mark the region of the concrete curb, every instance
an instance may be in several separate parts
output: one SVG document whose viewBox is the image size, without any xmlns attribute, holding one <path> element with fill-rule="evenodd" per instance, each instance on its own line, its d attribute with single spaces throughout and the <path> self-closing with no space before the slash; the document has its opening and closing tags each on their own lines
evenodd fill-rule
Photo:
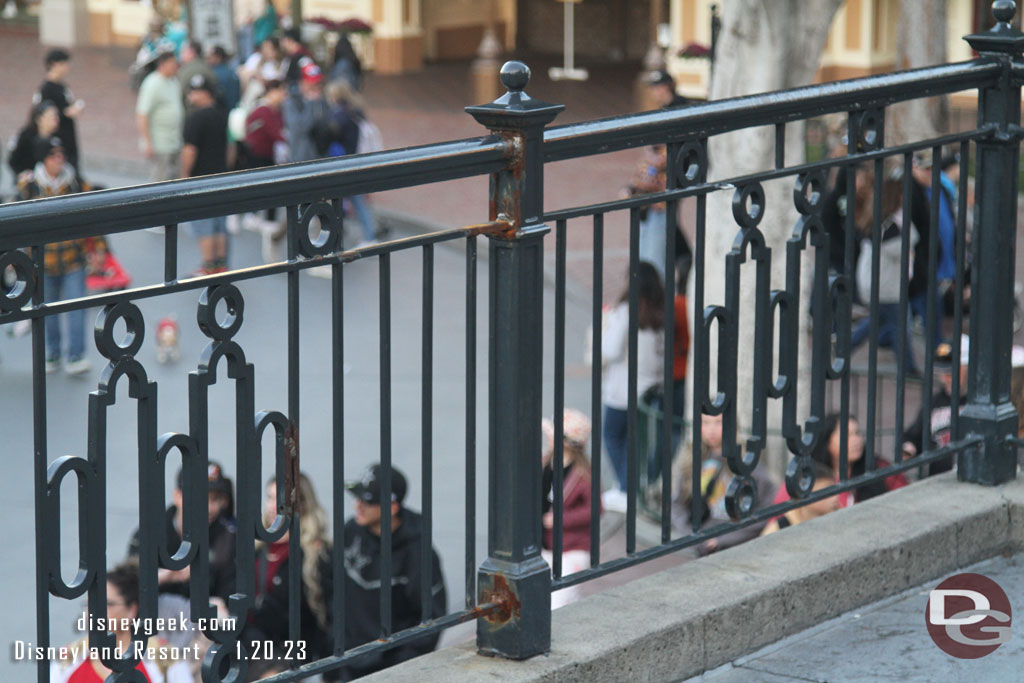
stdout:
<svg viewBox="0 0 1024 683">
<path fill-rule="evenodd" d="M 993 488 L 961 483 L 950 473 L 700 560 L 682 565 L 566 606 L 553 613 L 551 654 L 520 662 L 478 656 L 472 642 L 439 651 L 372 676 L 366 680 L 420 682 L 425 680 L 502 681 L 676 681 L 707 671 L 803 629 L 1002 552 L 1024 548 L 1024 479 Z"/>
</svg>

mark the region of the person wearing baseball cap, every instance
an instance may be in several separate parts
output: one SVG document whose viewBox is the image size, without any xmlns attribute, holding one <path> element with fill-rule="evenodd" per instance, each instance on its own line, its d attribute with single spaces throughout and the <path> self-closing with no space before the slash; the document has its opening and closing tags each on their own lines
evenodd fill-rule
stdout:
<svg viewBox="0 0 1024 683">
<path fill-rule="evenodd" d="M 688 105 L 689 101 L 676 93 L 676 83 L 670 74 L 662 68 L 649 72 L 646 76 L 644 81 L 648 88 L 655 103 L 662 109 L 669 109 Z"/>
<path fill-rule="evenodd" d="M 210 558 L 210 595 L 228 601 L 229 596 L 235 592 L 235 540 L 237 532 L 234 517 L 233 483 L 224 473 L 220 464 L 210 460 L 207 465 L 209 542 Z M 165 536 L 168 554 L 176 552 L 182 540 L 184 525 L 183 521 L 184 499 L 183 470 L 179 470 L 172 496 L 173 504 L 165 511 Z M 159 569 L 158 587 L 160 594 L 173 594 L 188 597 L 190 590 L 190 571 L 188 567 L 181 570 Z M 135 530 L 128 549 L 128 557 L 137 557 L 140 549 L 139 531 Z"/>
<path fill-rule="evenodd" d="M 218 105 L 216 86 L 212 78 L 196 72 L 187 83 L 188 91 L 186 97 L 192 108 L 185 120 L 184 143 L 181 154 L 181 176 L 188 177 L 225 173 L 228 169 L 227 138 L 227 112 Z M 192 233 L 197 236 L 202 262 L 195 275 L 205 275 L 218 273 L 227 270 L 228 241 L 226 216 L 215 216 L 195 220 L 190 223 Z"/>
<path fill-rule="evenodd" d="M 345 647 L 355 647 L 381 638 L 383 634 L 380 612 L 380 593 L 382 577 L 382 503 L 389 498 L 391 514 L 391 625 L 394 633 L 446 615 L 447 607 L 445 587 L 437 551 L 432 549 L 430 576 L 424 576 L 421 561 L 421 546 L 430 540 L 424 538 L 422 516 L 403 506 L 408 490 L 406 477 L 396 468 L 391 468 L 390 491 L 384 490 L 384 468 L 378 464 L 367 468 L 360 480 L 347 483 L 346 487 L 355 499 L 355 515 L 344 527 L 345 597 Z M 438 633 L 407 641 L 397 648 L 370 655 L 347 666 L 343 673 L 343 680 L 351 680 L 386 668 L 434 650 L 438 642 Z M 431 604 L 429 613 L 423 613 L 421 595 L 425 581 L 430 581 Z"/>
<path fill-rule="evenodd" d="M 902 449 L 907 458 L 913 457 L 927 450 L 932 450 L 947 445 L 952 439 L 951 423 L 954 400 L 952 396 L 952 383 L 955 358 L 952 345 L 947 342 L 941 342 L 936 348 L 933 366 L 933 372 L 940 386 L 931 399 L 930 436 L 924 433 L 924 405 L 913 423 L 904 431 Z M 967 400 L 967 375 L 970 340 L 967 335 L 961 335 L 959 359 L 959 396 L 956 402 L 959 411 Z M 928 477 L 950 470 L 954 467 L 952 458 L 932 462 L 928 467 Z"/>
<path fill-rule="evenodd" d="M 307 161 L 323 157 L 329 144 L 330 134 L 330 110 L 323 91 L 324 74 L 318 65 L 311 60 L 304 60 L 301 69 L 301 77 L 298 84 L 298 96 L 289 96 L 285 101 L 283 107 L 283 117 L 289 136 L 291 161 Z"/>
</svg>

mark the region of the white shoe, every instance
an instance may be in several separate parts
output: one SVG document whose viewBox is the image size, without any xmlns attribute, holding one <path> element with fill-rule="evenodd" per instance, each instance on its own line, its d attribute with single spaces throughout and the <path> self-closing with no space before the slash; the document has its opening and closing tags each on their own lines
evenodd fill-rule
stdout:
<svg viewBox="0 0 1024 683">
<path fill-rule="evenodd" d="M 234 214 L 226 217 L 226 228 L 229 234 L 236 235 L 241 231 L 241 221 L 238 215 Z"/>
<path fill-rule="evenodd" d="M 70 375 L 79 375 L 87 372 L 91 369 L 92 365 L 90 361 L 83 357 L 75 359 L 69 359 L 65 366 L 65 371 Z"/>
<path fill-rule="evenodd" d="M 260 229 L 262 221 L 256 213 L 245 213 L 242 217 L 240 223 L 242 228 L 254 232 L 258 232 Z"/>
<path fill-rule="evenodd" d="M 261 249 L 262 257 L 265 263 L 275 263 L 283 260 L 282 248 L 283 240 L 274 240 L 272 232 L 267 231 L 261 232 Z"/>
<path fill-rule="evenodd" d="M 616 488 L 612 488 L 602 492 L 602 504 L 605 511 L 624 513 L 627 511 L 628 498 L 626 493 L 620 489 Z"/>
</svg>

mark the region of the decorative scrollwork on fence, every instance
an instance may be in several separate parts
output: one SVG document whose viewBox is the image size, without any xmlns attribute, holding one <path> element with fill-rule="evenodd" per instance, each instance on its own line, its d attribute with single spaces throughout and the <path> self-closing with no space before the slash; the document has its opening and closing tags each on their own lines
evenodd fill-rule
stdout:
<svg viewBox="0 0 1024 683">
<path fill-rule="evenodd" d="M 0 252 L 0 317 L 5 313 L 18 310 L 32 299 L 35 289 L 37 280 L 32 259 L 27 253 L 18 250 Z M 9 282 L 6 278 L 10 276 L 14 278 Z"/>
<path fill-rule="evenodd" d="M 757 486 L 751 474 L 757 466 L 767 438 L 766 404 L 768 396 L 767 377 L 770 366 L 770 327 L 767 319 L 770 309 L 770 269 L 771 251 L 758 227 L 765 214 L 765 193 L 760 183 L 754 182 L 737 187 L 732 200 L 733 215 L 740 228 L 732 249 L 726 256 L 725 308 L 732 314 L 719 320 L 719 365 L 720 371 L 719 386 L 727 396 L 732 397 L 723 408 L 723 454 L 734 476 L 726 492 L 725 503 L 728 514 L 735 519 L 747 517 L 757 505 Z M 746 262 L 748 249 L 755 268 L 754 327 L 754 376 L 752 396 L 752 418 L 750 435 L 743 444 L 737 443 L 737 381 L 736 360 L 739 352 L 740 288 L 741 266 Z"/>
<path fill-rule="evenodd" d="M 234 338 L 243 323 L 244 299 L 239 289 L 230 283 L 207 288 L 201 296 L 197 311 L 197 321 L 202 332 L 211 340 L 202 353 L 199 368 L 189 376 L 189 394 L 190 430 L 198 455 L 194 485 L 201 499 L 208 490 L 208 481 L 204 474 L 209 462 L 209 389 L 217 380 L 217 367 L 222 358 L 227 364 L 227 373 L 235 387 L 235 415 L 237 492 L 236 592 L 230 597 L 228 607 L 234 622 L 234 629 L 210 630 L 205 634 L 214 642 L 203 661 L 204 680 L 229 682 L 245 679 L 246 659 L 235 659 L 236 646 L 255 602 L 254 542 L 257 538 L 267 542 L 279 539 L 288 529 L 291 522 L 291 506 L 279 506 L 279 515 L 268 530 L 261 521 L 262 486 L 260 481 L 261 437 L 267 426 L 273 426 L 276 434 L 275 471 L 282 482 L 280 499 L 291 490 L 290 479 L 286 474 L 295 458 L 288 458 L 284 444 L 292 424 L 283 413 L 254 410 L 254 368 Z M 192 609 L 211 617 L 216 616 L 209 604 L 209 557 L 200 552 L 193 560 L 191 575 L 202 574 L 202 583 L 193 583 Z M 218 309 L 223 302 L 225 311 L 218 319 Z"/>
<path fill-rule="evenodd" d="M 322 201 L 315 202 L 300 208 L 296 233 L 298 250 L 301 255 L 307 258 L 326 255 L 335 252 L 340 247 L 343 231 L 343 221 L 340 198 L 330 202 Z M 314 218 L 319 218 L 320 232 L 315 241 L 310 236 L 310 226 Z"/>
</svg>

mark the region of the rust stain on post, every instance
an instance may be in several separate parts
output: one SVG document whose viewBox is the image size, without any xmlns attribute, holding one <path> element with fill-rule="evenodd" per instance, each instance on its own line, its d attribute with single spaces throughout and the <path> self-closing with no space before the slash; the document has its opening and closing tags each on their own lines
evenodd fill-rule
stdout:
<svg viewBox="0 0 1024 683">
<path fill-rule="evenodd" d="M 299 438 L 297 426 L 294 421 L 289 421 L 283 440 L 283 447 L 285 462 L 285 493 L 284 498 L 285 514 L 291 515 L 298 507 L 297 488 L 299 469 Z"/>
<path fill-rule="evenodd" d="M 483 616 L 490 624 L 503 624 L 512 619 L 519 620 L 521 612 L 521 602 L 509 584 L 507 578 L 499 574 L 493 577 L 493 588 L 484 594 L 485 602 L 493 603 L 499 607 Z"/>
</svg>

